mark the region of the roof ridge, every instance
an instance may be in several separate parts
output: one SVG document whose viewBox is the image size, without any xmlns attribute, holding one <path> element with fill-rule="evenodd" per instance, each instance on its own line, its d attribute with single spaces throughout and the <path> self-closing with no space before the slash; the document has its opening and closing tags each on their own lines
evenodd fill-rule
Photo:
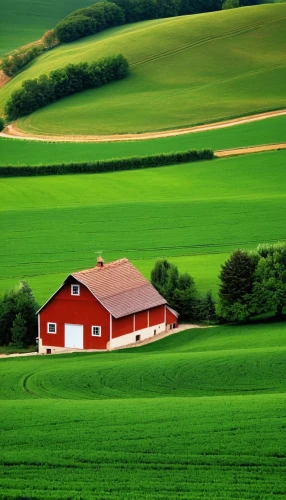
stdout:
<svg viewBox="0 0 286 500">
<path fill-rule="evenodd" d="M 103 266 L 101 267 L 97 267 L 96 265 L 92 268 L 87 269 L 79 271 L 77 271 L 73 273 L 71 273 L 71 276 L 73 276 L 77 274 L 86 273 L 88 273 L 100 270 L 101 271 L 110 267 L 114 267 L 113 266 L 122 264 L 126 262 L 127 262 L 132 265 L 128 260 L 127 258 L 124 258 L 109 262 Z"/>
</svg>

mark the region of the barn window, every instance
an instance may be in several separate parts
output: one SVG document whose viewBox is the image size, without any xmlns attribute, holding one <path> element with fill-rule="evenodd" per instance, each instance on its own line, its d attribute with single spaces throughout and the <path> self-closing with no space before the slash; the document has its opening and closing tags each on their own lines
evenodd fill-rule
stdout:
<svg viewBox="0 0 286 500">
<path fill-rule="evenodd" d="M 100 337 L 101 335 L 101 327 L 99 326 L 92 326 L 92 336 Z"/>
<path fill-rule="evenodd" d="M 80 294 L 80 285 L 78 285 L 72 284 L 71 287 L 71 295 L 75 295 L 79 296 Z"/>
<path fill-rule="evenodd" d="M 47 325 L 47 332 L 49 333 L 56 334 L 56 323 L 50 323 L 50 321 Z"/>
</svg>

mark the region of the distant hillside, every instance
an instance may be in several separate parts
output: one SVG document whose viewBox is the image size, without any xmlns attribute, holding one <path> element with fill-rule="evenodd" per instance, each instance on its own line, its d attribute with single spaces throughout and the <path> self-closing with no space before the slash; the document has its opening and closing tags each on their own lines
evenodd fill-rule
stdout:
<svg viewBox="0 0 286 500">
<path fill-rule="evenodd" d="M 285 37 L 286 23 L 286 4 L 277 4 L 243 8 L 219 12 L 144 22 L 113 29 L 71 44 L 61 46 L 42 56 L 28 68 L 0 91 L 0 103 L 3 107 L 11 92 L 26 79 L 36 77 L 71 62 L 90 61 L 98 57 L 123 52 L 131 65 L 131 75 L 124 81 L 99 89 L 91 90 L 49 106 L 20 121 L 20 126 L 31 131 L 74 134 L 130 132 L 172 128 L 223 119 L 245 114 L 284 107 L 286 103 L 284 83 L 286 76 L 286 56 L 282 49 Z M 275 93 L 272 89 L 275 81 Z"/>
<path fill-rule="evenodd" d="M 73 10 L 90 5 L 97 2 L 99 0 L 40 0 L 36 2 L 28 0 L 2 0 L 1 5 L 0 28 L 0 56 L 5 54 L 21 46 L 31 42 L 39 38 L 48 30 L 54 27 L 56 23 Z"/>
</svg>

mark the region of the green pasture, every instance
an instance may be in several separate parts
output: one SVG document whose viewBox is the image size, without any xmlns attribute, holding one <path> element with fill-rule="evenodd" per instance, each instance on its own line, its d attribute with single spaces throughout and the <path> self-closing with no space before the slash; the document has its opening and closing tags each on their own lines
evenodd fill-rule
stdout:
<svg viewBox="0 0 286 500">
<path fill-rule="evenodd" d="M 104 354 L 79 354 L 17 358 L 0 361 L 1 379 L 0 395 L 1 403 L 0 421 L 2 452 L 0 460 L 1 482 L 0 498 L 47 499 L 63 499 L 162 500 L 167 498 L 184 500 L 210 498 L 216 499 L 245 498 L 252 500 L 274 498 L 282 500 L 284 492 L 285 450 L 281 435 L 285 426 L 285 380 L 283 376 L 283 362 L 285 354 L 285 330 L 282 324 L 270 324 L 188 330 L 145 347 Z"/>
<path fill-rule="evenodd" d="M 61 0 L 60 2 L 56 0 L 1 0 L 0 31 L 0 56 L 6 54 L 12 50 L 41 38 L 46 31 L 53 28 L 59 20 L 60 20 L 73 10 L 93 4 L 99 0 Z"/>
<path fill-rule="evenodd" d="M 221 129 L 158 139 L 126 142 L 96 143 L 59 143 L 0 138 L 0 165 L 37 165 L 42 164 L 65 163 L 75 161 L 89 161 L 138 156 L 145 156 L 154 154 L 188 150 L 193 148 L 197 149 L 210 148 L 214 150 L 283 142 L 286 140 L 286 115 L 260 120 L 259 121 Z"/>
<path fill-rule="evenodd" d="M 79 175 L 24 178 L 4 178 L 0 180 L 1 198 L 1 274 L 0 287 L 2 291 L 16 284 L 19 279 L 27 279 L 31 285 L 39 302 L 43 303 L 72 271 L 92 267 L 96 259 L 96 252 L 102 251 L 106 261 L 127 257 L 148 277 L 156 259 L 165 256 L 177 264 L 182 272 L 187 271 L 194 276 L 201 292 L 211 289 L 216 295 L 220 264 L 225 261 L 229 252 L 236 248 L 254 248 L 260 243 L 285 239 L 285 151 L 274 152 L 138 171 Z"/>
<path fill-rule="evenodd" d="M 20 120 L 19 126 L 30 132 L 78 134 L 100 134 L 134 132 L 173 128 L 218 120 L 273 109 L 283 108 L 285 104 L 285 53 L 282 49 L 285 37 L 286 4 L 274 4 L 188 16 L 150 21 L 121 27 L 59 47 L 41 56 L 0 91 L 0 104 L 2 108 L 12 91 L 20 86 L 22 81 L 63 66 L 70 62 L 91 61 L 103 56 L 121 52 L 127 57 L 131 66 L 130 74 L 125 80 L 63 99 Z"/>
</svg>

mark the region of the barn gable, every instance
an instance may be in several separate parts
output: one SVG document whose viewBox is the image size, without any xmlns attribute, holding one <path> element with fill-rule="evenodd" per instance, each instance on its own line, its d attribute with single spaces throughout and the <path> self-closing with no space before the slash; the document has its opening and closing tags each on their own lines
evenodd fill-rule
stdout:
<svg viewBox="0 0 286 500">
<path fill-rule="evenodd" d="M 65 284 L 75 282 L 83 284 L 115 319 L 168 303 L 157 291 L 128 260 L 125 258 L 104 265 L 102 264 L 90 269 L 74 273 L 68 276 L 61 287 L 55 293 L 42 307 L 38 312 L 40 312 Z"/>
<path fill-rule="evenodd" d="M 166 301 L 155 289 L 127 259 L 122 259 L 105 265 L 100 257 L 96 267 L 91 269 L 70 274 L 61 286 L 38 312 L 39 332 L 39 352 L 45 353 L 59 352 L 70 349 L 82 349 L 103 350 L 116 348 L 149 338 L 173 327 L 177 322 L 177 316 L 168 307 Z"/>
</svg>

